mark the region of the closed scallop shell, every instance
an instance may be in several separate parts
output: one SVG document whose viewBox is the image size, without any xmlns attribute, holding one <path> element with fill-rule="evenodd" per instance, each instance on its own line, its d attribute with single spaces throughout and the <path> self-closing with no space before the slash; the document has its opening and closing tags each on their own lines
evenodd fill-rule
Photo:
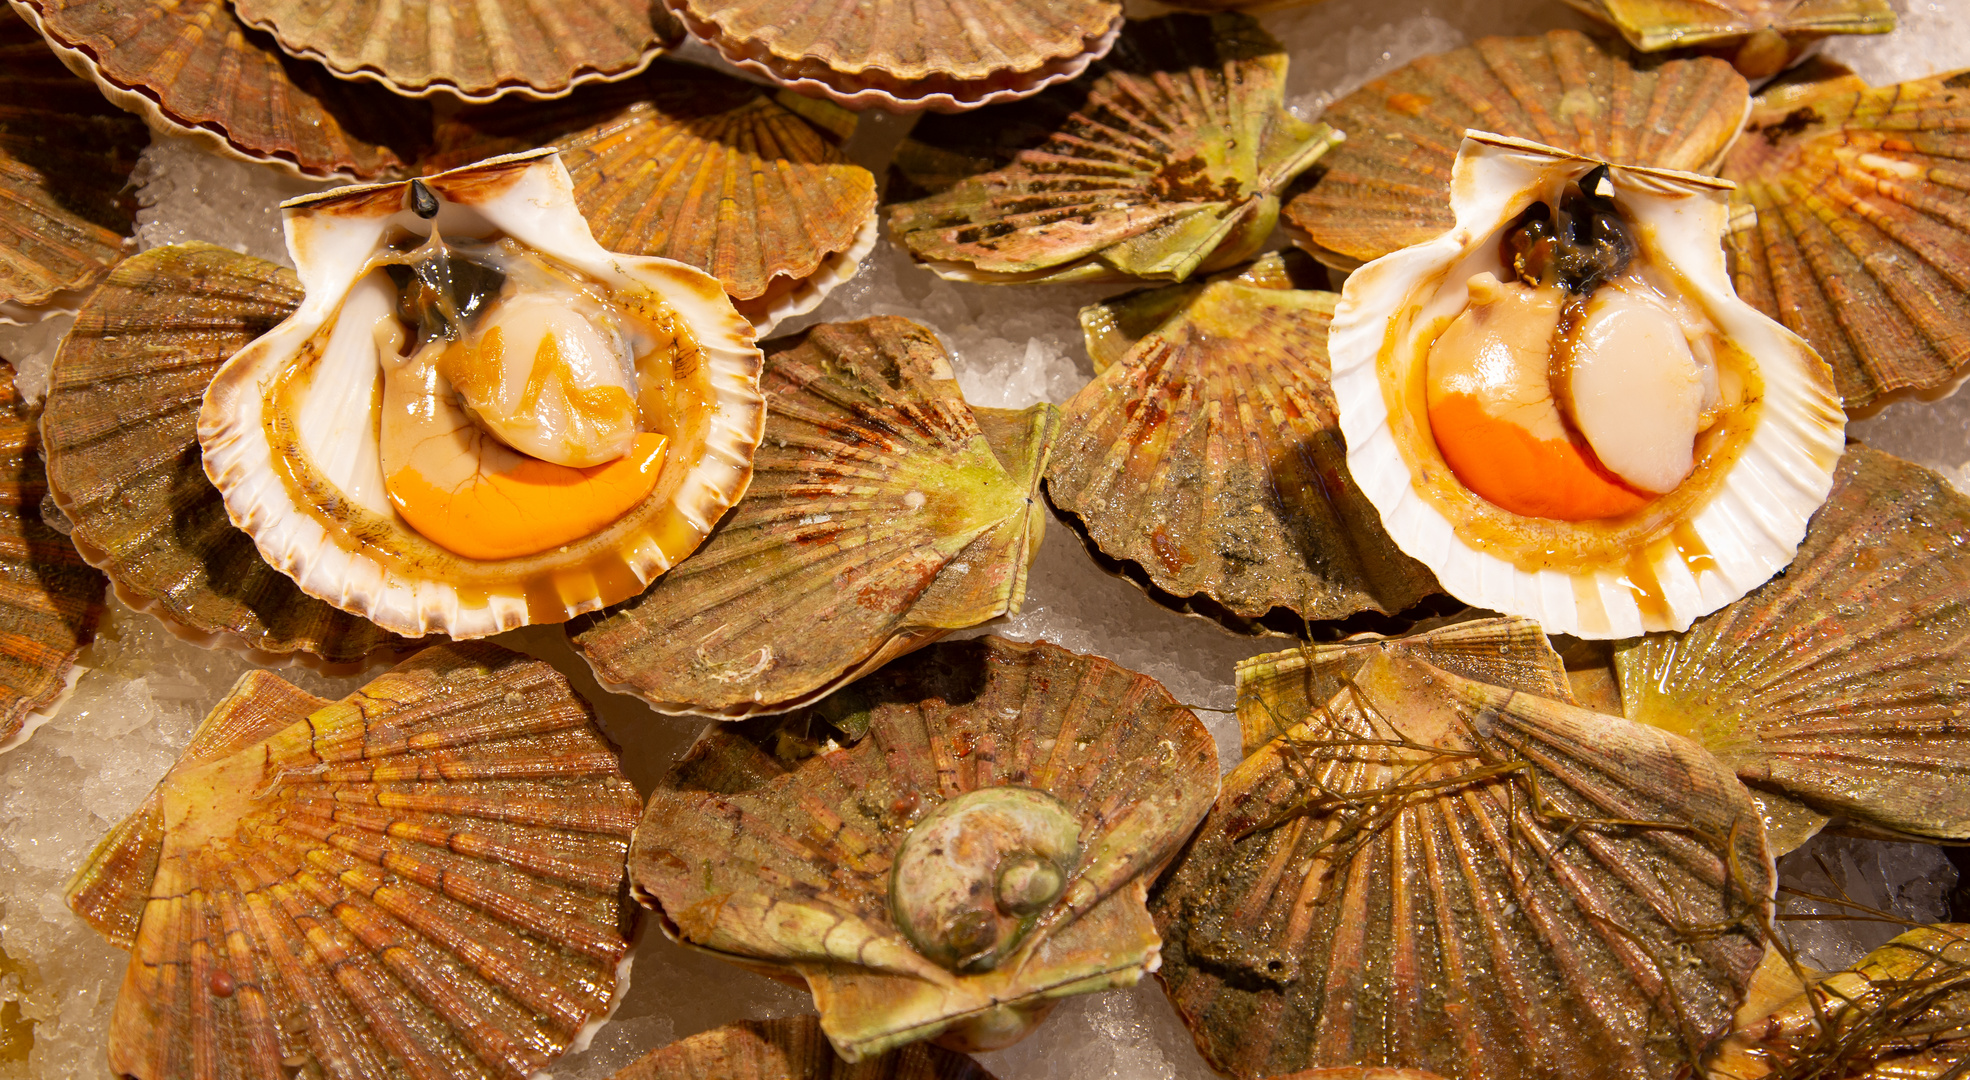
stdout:
<svg viewBox="0 0 1970 1080">
<path fill-rule="evenodd" d="M 1210 1064 L 1237 1077 L 1264 1077 L 1297 1069 L 1346 1066 L 1420 1068 L 1451 1078 L 1665 1078 L 1685 1074 L 1703 1047 L 1727 1029 L 1763 952 L 1776 873 L 1753 807 L 1742 786 L 1703 749 L 1678 736 L 1527 693 L 1465 679 L 1408 656 L 1383 651 L 1361 666 L 1342 690 L 1228 775 L 1217 807 L 1167 878 L 1152 905 L 1165 940 L 1161 980 Z"/>
<path fill-rule="evenodd" d="M 554 144 L 574 181 L 576 201 L 598 241 L 611 251 L 671 258 L 717 276 L 739 309 L 764 337 L 779 320 L 812 310 L 831 289 L 850 278 L 877 239 L 876 190 L 873 173 L 847 160 L 832 138 L 757 86 L 705 70 L 661 61 L 638 80 L 579 90 L 556 104 L 512 103 L 461 110 L 440 122 L 430 168 L 445 168 L 501 153 Z"/>
<path fill-rule="evenodd" d="M 1809 45 L 1830 34 L 1884 34 L 1894 30 L 1897 15 L 1888 0 L 1567 0 L 1574 7 L 1615 27 L 1635 48 L 1648 52 L 1696 46 L 1730 56 L 1736 67 L 1750 78 L 1769 78 L 1799 57 Z"/>
<path fill-rule="evenodd" d="M 812 97 L 825 97 L 852 109 L 882 108 L 890 111 L 961 110 L 1021 98 L 1078 75 L 1112 46 L 1123 23 L 1122 4 L 1114 0 L 917 0 L 911 3 L 865 3 L 854 0 L 664 0 L 691 33 L 736 66 Z"/>
<path fill-rule="evenodd" d="M 639 800 L 586 706 L 550 666 L 487 643 L 428 649 L 338 702 L 316 698 L 264 671 L 250 671 L 204 721 L 183 755 L 144 803 L 101 842 L 69 887 L 70 908 L 132 956 L 110 1020 L 108 1064 L 116 1073 L 140 1078 L 383 1075 L 529 1078 L 600 1025 L 626 984 L 631 908 L 625 906 L 623 868 Z"/>
<path fill-rule="evenodd" d="M 1394 615 L 1437 590 L 1429 571 L 1398 549 L 1349 475 L 1327 365 L 1326 341 L 1336 294 L 1255 284 L 1245 277 L 1170 288 L 1176 309 L 1063 406 L 1063 436 L 1046 472 L 1048 497 L 1107 557 L 1132 563 L 1154 588 L 1189 609 L 1225 613 L 1234 627 L 1344 619 L 1365 611 Z M 1136 299 L 1142 308 L 1160 307 L 1156 293 Z"/>
<path fill-rule="evenodd" d="M 1251 259 L 1267 242 L 1278 217 L 1279 191 L 1340 139 L 1328 127 L 1301 122 L 1283 109 L 1287 57 L 1282 46 L 1247 15 L 1175 16 L 1132 23 L 1091 83 L 1050 92 L 1009 117 L 990 114 L 928 120 L 916 134 L 918 144 L 898 151 L 908 173 L 982 151 L 989 158 L 1004 150 L 1009 122 L 1035 138 L 1005 166 L 964 176 L 946 190 L 891 209 L 891 226 L 899 243 L 942 276 L 960 280 L 1003 282 L 1147 278 L 1177 280 Z"/>
<path fill-rule="evenodd" d="M 40 422 L 53 500 L 72 525 L 71 538 L 89 562 L 110 576 L 120 601 L 156 616 L 188 640 L 247 651 L 266 664 L 298 659 L 349 665 L 378 650 L 410 648 L 411 643 L 306 594 L 261 558 L 250 536 L 232 525 L 222 499 L 203 471 L 195 427 L 204 392 L 213 375 L 232 354 L 285 319 L 302 300 L 294 272 L 269 262 L 202 243 L 157 247 L 119 265 L 83 308 L 55 360 Z"/>
<path fill-rule="evenodd" d="M 881 316 L 858 323 L 824 324 L 770 347 L 760 386 L 767 399 L 767 421 L 748 494 L 703 548 L 638 597 L 570 625 L 571 638 L 607 687 L 642 697 L 660 710 L 730 717 L 784 711 L 813 701 L 943 634 L 1019 612 L 1046 518 L 1037 487 L 1059 423 L 1057 409 L 1044 403 L 1023 412 L 973 408 L 964 401 L 944 351 L 930 331 L 901 317 Z"/>
<path fill-rule="evenodd" d="M 1529 37 L 1485 37 L 1466 47 L 1419 59 L 1334 102 L 1321 117 L 1349 138 L 1321 159 L 1319 179 L 1287 205 L 1285 214 L 1298 239 L 1328 265 L 1347 270 L 1391 252 L 1428 240 L 1455 224 L 1449 201 L 1451 169 L 1467 128 L 1537 141 L 1608 162 L 1713 173 L 1744 123 L 1749 104 L 1748 83 L 1721 60 L 1705 58 L 1652 61 L 1633 59 L 1627 50 L 1570 29 Z"/>
<path fill-rule="evenodd" d="M 1157 964 L 1159 942 L 1144 905 L 1145 888 L 1205 814 L 1217 789 L 1216 749 L 1208 731 L 1155 681 L 1095 657 L 1073 654 L 1045 642 L 1021 644 L 986 637 L 921 649 L 807 711 L 711 728 L 657 787 L 638 830 L 630 865 L 638 898 L 658 911 L 670 935 L 742 965 L 806 981 L 834 1047 L 850 1062 L 925 1038 L 959 1050 L 1004 1045 L 1024 1035 L 1060 997 L 1134 983 Z"/>
<path fill-rule="evenodd" d="M 194 136 L 228 156 L 280 166 L 306 176 L 370 178 L 399 171 L 430 138 L 431 113 L 427 105 L 404 100 L 381 87 L 340 81 L 313 64 L 283 55 L 270 37 L 241 24 L 225 0 L 187 0 L 167 6 L 123 0 L 10 0 L 15 10 L 35 26 L 73 72 L 93 81 L 111 101 L 167 132 Z"/>
<path fill-rule="evenodd" d="M 1962 191 L 1950 179 L 1970 158 L 1970 73 L 1958 72 L 1872 89 L 1855 77 L 1834 72 L 1822 78 L 1773 88 L 1757 98 L 1745 136 L 1727 158 L 1722 175 L 1738 184 L 1732 206 L 1756 215 L 1737 214 L 1728 241 L 1739 295 L 1805 338 L 1830 365 L 1849 415 L 1863 416 L 1902 395 L 1934 399 L 1956 390 L 1970 361 L 1970 225 L 1961 213 Z"/>
<path fill-rule="evenodd" d="M 1679 635 L 1653 635 L 1618 647 L 1615 657 L 1627 717 L 1676 731 L 1702 742 L 1744 778 L 1831 813 L 1924 837 L 1970 838 L 1970 795 L 1956 776 L 1970 767 L 1970 750 L 1956 734 L 1970 693 L 1970 556 L 1970 501 L 1937 474 L 1887 454 L 1852 444 L 1842 459 L 1831 496 L 1815 517 L 1788 571 Z"/>
<path fill-rule="evenodd" d="M 701 1033 L 653 1051 L 613 1075 L 612 1080 L 992 1080 L 992 1075 L 967 1056 L 920 1042 L 852 1065 L 841 1060 L 823 1034 L 818 1019 L 811 1016 L 736 1023 Z"/>
</svg>

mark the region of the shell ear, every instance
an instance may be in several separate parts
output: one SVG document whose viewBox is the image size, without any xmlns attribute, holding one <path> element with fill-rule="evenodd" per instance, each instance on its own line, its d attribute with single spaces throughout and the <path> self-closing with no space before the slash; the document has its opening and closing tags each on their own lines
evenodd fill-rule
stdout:
<svg viewBox="0 0 1970 1080">
<path fill-rule="evenodd" d="M 141 805 L 101 840 L 69 884 L 64 900 L 75 914 L 113 944 L 126 950 L 131 949 L 158 865 L 164 837 L 162 795 L 154 790 Z"/>
</svg>

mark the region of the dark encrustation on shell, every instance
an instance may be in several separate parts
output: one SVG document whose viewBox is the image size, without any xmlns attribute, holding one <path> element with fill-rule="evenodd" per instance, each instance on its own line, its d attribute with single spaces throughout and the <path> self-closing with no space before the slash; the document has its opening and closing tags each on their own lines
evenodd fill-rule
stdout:
<svg viewBox="0 0 1970 1080">
<path fill-rule="evenodd" d="M 1746 132 L 1725 161 L 1722 175 L 1739 185 L 1732 202 L 1739 212 L 1727 240 L 1738 294 L 1806 339 L 1830 366 L 1849 415 L 1867 415 L 1897 396 L 1939 397 L 1956 389 L 1970 363 L 1970 222 L 1963 217 L 1960 174 L 1970 155 L 1970 71 L 1946 74 L 1873 89 L 1843 70 L 1825 70 L 1822 76 L 1775 87 L 1756 98 Z"/>
<path fill-rule="evenodd" d="M 1226 777 L 1223 796 L 1152 905 L 1165 940 L 1162 981 L 1210 1063 L 1241 1078 L 1312 1067 L 1385 1066 L 1427 1069 L 1449 1078 L 1664 1078 L 1686 1074 L 1700 1051 L 1726 1029 L 1763 952 L 1776 876 L 1753 805 L 1731 773 L 1689 740 L 1522 691 L 1462 678 L 1397 649 L 1375 648 L 1325 703 L 1285 694 L 1265 708 L 1291 727 Z M 1300 686 L 1303 675 L 1271 680 L 1263 662 L 1241 668 L 1241 696 Z"/>
<path fill-rule="evenodd" d="M 993 1080 L 992 1075 L 967 1056 L 925 1043 L 916 1043 L 851 1064 L 842 1060 L 824 1036 L 818 1019 L 812 1016 L 760 1021 L 744 1021 L 695 1035 L 652 1051 L 616 1073 L 610 1080 Z"/>
<path fill-rule="evenodd" d="M 53 499 L 72 525 L 71 538 L 88 561 L 109 575 L 122 602 L 158 617 L 183 638 L 247 650 L 269 663 L 300 656 L 335 665 L 350 664 L 379 649 L 409 648 L 410 642 L 302 592 L 260 556 L 251 537 L 233 526 L 219 493 L 203 472 L 195 428 L 202 397 L 213 374 L 232 354 L 285 319 L 303 299 L 296 275 L 276 264 L 204 244 L 156 247 L 119 265 L 84 307 L 54 362 L 40 429 Z"/>
<path fill-rule="evenodd" d="M 1636 48 L 1648 52 L 1692 46 L 1729 56 L 1736 68 L 1749 78 L 1761 79 L 1776 75 L 1819 39 L 1832 34 L 1880 34 L 1894 30 L 1896 15 L 1888 0 L 1656 0 L 1567 0 L 1572 6 L 1615 27 Z"/>
<path fill-rule="evenodd" d="M 1309 621 L 1340 620 L 1364 612 L 1395 615 L 1437 590 L 1427 569 L 1398 550 L 1349 476 L 1326 361 L 1326 339 L 1336 294 L 1294 288 L 1277 255 L 1235 277 L 1136 293 L 1082 312 L 1093 356 L 1114 348 L 1140 328 L 1142 336 L 1063 407 L 1061 444 L 1047 467 L 1048 498 L 1110 559 L 1125 561 L 1155 591 L 1185 609 L 1211 614 L 1240 629 L 1301 632 Z"/>
<path fill-rule="evenodd" d="M 1181 281 L 1195 272 L 1233 265 L 1256 255 L 1274 230 L 1282 188 L 1340 139 L 1329 127 L 1301 122 L 1283 109 L 1287 57 L 1284 48 L 1247 15 L 1175 16 L 1131 23 L 1092 81 L 1052 91 L 1008 111 L 925 120 L 899 154 L 898 163 L 914 183 L 949 188 L 890 210 L 896 240 L 942 276 L 963 280 L 1006 282 L 1154 278 Z"/>
<path fill-rule="evenodd" d="M 831 1042 L 850 1061 L 930 1037 L 957 1048 L 998 1047 L 1022 1037 L 1063 996 L 1132 984 L 1157 965 L 1160 943 L 1144 904 L 1147 885 L 1205 814 L 1217 789 L 1216 746 L 1202 724 L 1151 678 L 1046 643 L 1020 644 L 985 637 L 921 650 L 805 711 L 709 729 L 651 797 L 630 860 L 635 889 L 672 936 L 745 966 L 808 984 Z"/>
<path fill-rule="evenodd" d="M 1451 169 L 1466 129 L 1524 138 L 1606 161 L 1687 171 L 1714 172 L 1744 122 L 1749 100 L 1747 82 L 1720 59 L 1700 58 L 1650 62 L 1633 60 L 1626 50 L 1571 30 L 1555 30 L 1539 37 L 1484 37 L 1469 46 L 1418 59 L 1334 102 L 1321 117 L 1349 137 L 1320 160 L 1316 182 L 1289 201 L 1284 214 L 1300 242 L 1330 266 L 1348 269 L 1436 236 L 1454 225 L 1449 197 Z"/>
<path fill-rule="evenodd" d="M 547 665 L 490 644 L 467 643 L 427 649 L 338 703 L 316 698 L 264 671 L 249 672 L 207 718 L 178 762 L 141 806 L 103 839 L 69 888 L 70 908 L 132 956 L 110 1023 L 109 1066 L 133 1077 L 423 1076 L 527 1079 L 579 1042 L 609 1013 L 626 977 L 632 907 L 625 902 L 623 868 L 639 805 L 617 755 L 562 677 Z"/>
<path fill-rule="evenodd" d="M 1046 520 L 1037 489 L 1058 427 L 1058 410 L 1044 403 L 1021 412 L 967 406 L 942 348 L 930 331 L 901 317 L 883 316 L 855 323 L 826 324 L 769 346 L 761 384 L 768 416 L 748 493 L 701 550 L 638 597 L 570 624 L 571 637 L 606 685 L 641 696 L 661 710 L 729 717 L 784 711 L 811 702 L 946 633 L 1019 612 Z"/>
</svg>

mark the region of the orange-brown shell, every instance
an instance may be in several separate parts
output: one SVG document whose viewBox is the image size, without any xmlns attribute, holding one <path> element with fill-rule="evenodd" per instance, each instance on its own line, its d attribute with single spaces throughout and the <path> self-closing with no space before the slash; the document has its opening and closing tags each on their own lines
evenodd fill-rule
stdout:
<svg viewBox="0 0 1970 1080">
<path fill-rule="evenodd" d="M 1813 43 L 1829 34 L 1873 34 L 1893 31 L 1897 16 L 1888 0 L 1567 0 L 1572 6 L 1615 27 L 1634 47 L 1648 52 L 1693 46 L 1725 55 L 1747 78 L 1762 79 L 1776 74 L 1798 58 Z"/>
<path fill-rule="evenodd" d="M 827 1040 L 816 1016 L 758 1021 L 744 1021 L 701 1033 L 653 1051 L 617 1072 L 610 1080 L 993 1080 L 992 1075 L 967 1056 L 922 1042 L 852 1064 L 842 1061 Z"/>
</svg>

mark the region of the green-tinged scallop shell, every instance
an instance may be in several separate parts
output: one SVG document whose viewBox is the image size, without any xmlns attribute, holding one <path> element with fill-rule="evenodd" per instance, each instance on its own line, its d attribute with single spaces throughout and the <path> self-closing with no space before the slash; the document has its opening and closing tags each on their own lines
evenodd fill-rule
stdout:
<svg viewBox="0 0 1970 1080">
<path fill-rule="evenodd" d="M 1157 964 L 1159 942 L 1143 903 L 1147 884 L 1187 838 L 1217 792 L 1216 749 L 1206 729 L 1151 678 L 1044 643 L 1019 644 L 986 637 L 934 646 L 892 664 L 808 711 L 711 728 L 658 786 L 639 828 L 630 866 L 638 897 L 661 913 L 667 933 L 735 962 L 807 980 L 830 1040 L 850 1062 L 928 1037 L 958 1048 L 1004 1045 L 1023 1036 L 1060 997 L 1133 983 Z M 906 922 L 945 962 L 924 955 L 902 928 Z M 1062 844 L 1062 814 L 1080 826 L 1070 846 Z"/>
<path fill-rule="evenodd" d="M 1832 493 L 1812 520 L 1796 557 L 1786 572 L 1680 634 L 1655 634 L 1618 648 L 1615 657 L 1627 717 L 1694 737 L 1752 784 L 1775 789 L 1823 812 L 1921 836 L 1961 839 L 1970 832 L 1970 584 L 1970 501 L 1931 471 L 1859 445 L 1850 445 L 1840 463 Z"/>
<path fill-rule="evenodd" d="M 921 1042 L 853 1064 L 842 1061 L 824 1036 L 817 1017 L 800 1017 L 760 1021 L 745 1021 L 704 1032 L 653 1051 L 613 1075 L 612 1080 L 993 1080 L 992 1075 L 967 1056 Z"/>
<path fill-rule="evenodd" d="M 1297 628 L 1309 620 L 1340 620 L 1365 611 L 1397 614 L 1437 590 L 1427 569 L 1399 551 L 1348 474 L 1328 373 L 1326 339 L 1336 294 L 1279 287 L 1273 274 L 1249 272 L 1236 278 L 1161 290 L 1107 306 L 1109 315 L 1083 318 L 1112 328 L 1104 341 L 1126 336 L 1139 311 L 1156 312 L 1168 294 L 1172 311 L 1063 407 L 1062 437 L 1047 470 L 1047 496 L 1108 557 L 1134 564 L 1152 587 L 1188 608 L 1218 614 L 1239 628 L 1263 627 L 1269 614 Z"/>
<path fill-rule="evenodd" d="M 1677 736 L 1517 690 L 1467 680 L 1395 650 L 1376 650 L 1333 699 L 1282 717 L 1300 721 L 1228 775 L 1218 804 L 1152 904 L 1165 942 L 1161 980 L 1212 1066 L 1243 1078 L 1315 1067 L 1368 1066 L 1423 1068 L 1455 1080 L 1664 1078 L 1686 1074 L 1699 1051 L 1728 1027 L 1762 954 L 1776 875 L 1756 814 L 1742 786 L 1699 746 Z"/>
<path fill-rule="evenodd" d="M 967 406 L 932 332 L 903 318 L 881 316 L 861 322 L 820 326 L 770 346 L 762 383 L 768 417 L 748 493 L 705 546 L 639 597 L 571 624 L 572 639 L 607 686 L 643 697 L 662 711 L 733 717 L 783 711 L 809 702 L 946 633 L 1019 612 L 1045 522 L 1037 486 L 1058 426 L 1057 411 L 1045 403 L 1021 412 Z"/>
<path fill-rule="evenodd" d="M 1695 46 L 1730 56 L 1735 66 L 1750 79 L 1772 76 L 1799 57 L 1808 45 L 1830 34 L 1883 34 L 1895 29 L 1896 15 L 1888 0 L 1567 0 L 1572 6 L 1615 27 L 1635 47 L 1647 52 Z"/>
<path fill-rule="evenodd" d="M 1289 202 L 1285 216 L 1304 244 L 1326 263 L 1346 270 L 1443 233 L 1454 225 L 1449 198 L 1451 168 L 1467 128 L 1527 139 L 1611 162 L 1692 171 L 1714 171 L 1742 127 L 1749 103 L 1747 82 L 1722 61 L 1706 58 L 1638 62 L 1624 49 L 1571 30 L 1555 30 L 1539 37 L 1483 37 L 1470 46 L 1419 59 L 1334 102 L 1321 118 L 1346 133 L 1349 139 L 1320 160 L 1318 181 Z"/>
<path fill-rule="evenodd" d="M 157 616 L 182 637 L 251 651 L 267 663 L 309 655 L 331 665 L 351 663 L 378 649 L 409 647 L 411 643 L 302 592 L 261 558 L 250 536 L 233 526 L 219 493 L 203 472 L 195 425 L 210 377 L 232 354 L 286 318 L 303 298 L 294 272 L 269 262 L 201 243 L 154 248 L 119 265 L 84 307 L 54 363 L 40 426 L 52 495 L 73 526 L 72 539 L 88 561 L 109 574 L 123 602 Z"/>
<path fill-rule="evenodd" d="M 1037 136 L 1006 165 L 957 180 L 948 190 L 892 208 L 890 221 L 898 242 L 944 277 L 976 281 L 1123 280 L 1133 277 L 1175 280 L 1249 259 L 1265 244 L 1278 217 L 1279 191 L 1339 139 L 1328 127 L 1300 122 L 1282 108 L 1287 61 L 1284 49 L 1247 15 L 1176 16 L 1131 23 L 1091 83 L 1053 90 L 1003 116 L 1000 111 L 924 121 L 897 159 L 915 183 L 942 183 L 953 161 L 1009 147 L 1008 138 Z"/>
<path fill-rule="evenodd" d="M 1897 396 L 1939 397 L 1956 389 L 1970 363 L 1970 218 L 1964 214 L 1963 172 L 1970 163 L 1970 71 L 1873 88 L 1837 70 L 1822 77 L 1772 88 L 1757 98 L 1746 132 L 1725 163 L 1722 175 L 1738 184 L 1733 201 L 1736 226 L 1726 239 L 1739 295 L 1805 338 L 1830 366 L 1849 415 L 1866 415 Z"/>
<path fill-rule="evenodd" d="M 631 908 L 624 905 L 624 862 L 638 810 L 636 793 L 584 704 L 550 666 L 487 643 L 430 648 L 337 703 L 315 698 L 263 671 L 248 672 L 202 724 L 186 752 L 137 811 L 104 838 L 69 888 L 70 908 L 132 956 L 110 1021 L 109 1066 L 136 1078 L 332 1076 L 530 1077 L 587 1036 L 609 1012 L 626 982 Z"/>
</svg>

